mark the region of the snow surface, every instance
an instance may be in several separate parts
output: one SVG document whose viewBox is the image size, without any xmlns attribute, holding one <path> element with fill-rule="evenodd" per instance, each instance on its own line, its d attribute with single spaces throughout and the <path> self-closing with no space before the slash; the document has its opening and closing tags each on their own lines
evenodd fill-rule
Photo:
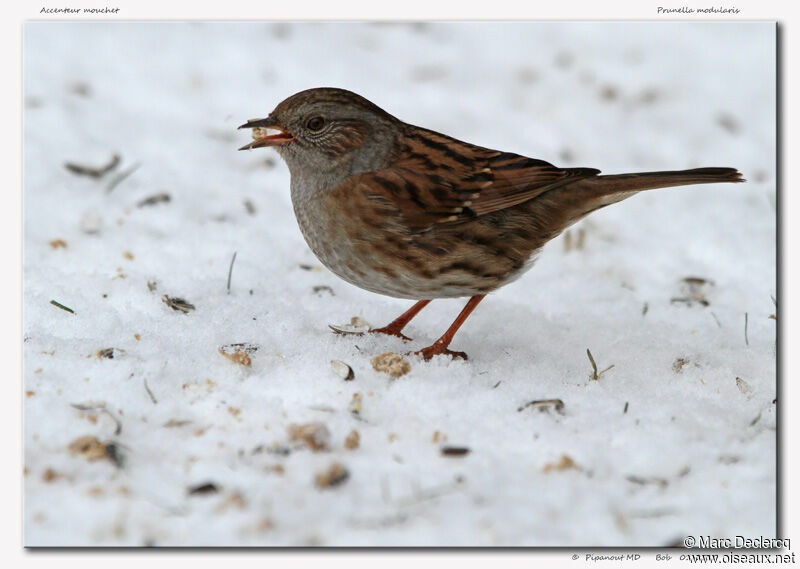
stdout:
<svg viewBox="0 0 800 569">
<path fill-rule="evenodd" d="M 24 41 L 24 431 L 25 545 L 166 545 L 667 546 L 687 535 L 774 536 L 776 523 L 775 314 L 775 25 L 672 23 L 395 24 L 177 23 L 105 24 L 28 23 Z M 389 337 L 334 336 L 327 326 L 359 316 L 375 326 L 386 324 L 411 304 L 353 288 L 320 267 L 302 239 L 291 210 L 288 171 L 273 151 L 236 152 L 250 134 L 235 129 L 248 118 L 265 116 L 283 97 L 316 85 L 353 89 L 402 119 L 479 144 L 533 156 L 564 166 L 598 167 L 607 173 L 714 166 L 737 166 L 749 183 L 651 191 L 596 213 L 578 226 L 548 245 L 532 272 L 486 299 L 457 335 L 452 348 L 470 353 L 470 361 L 410 359 L 411 373 L 394 380 L 371 369 L 371 355 L 422 348 L 444 331 L 464 302 L 435 301 L 409 325 L 410 345 Z M 289 440 L 288 425 L 321 422 L 330 432 L 330 451 L 315 452 Z M 116 444 L 123 466 L 70 453 L 69 444 L 83 435 Z M 240 341 L 260 345 L 248 369 L 219 355 L 219 347 Z M 116 152 L 123 160 L 100 180 L 68 172 L 64 162 L 101 166 Z M 349 479 L 332 488 L 315 488 L 315 476 L 336 461 L 348 469 Z M 687 294 L 684 277 L 704 277 L 707 306 L 670 300 Z M 561 398 L 564 412 L 517 409 L 531 400 Z M 197 309 L 185 315 L 161 302 L 164 294 L 191 302 Z M 334 358 L 352 365 L 356 379 L 347 383 L 330 369 Z M 468 446 L 466 456 L 442 456 L 442 445 Z M 172 201 L 138 208 L 138 202 L 162 192 Z M 344 440 L 353 428 L 361 435 L 359 449 L 345 449 Z M 138 164 L 139 168 L 108 193 L 113 177 Z M 601 370 L 615 366 L 592 381 L 587 347 Z M 363 398 L 360 418 L 349 412 L 356 392 Z M 188 489 L 209 483 L 218 491 L 191 495 Z M 95 356 L 105 348 L 116 348 L 113 360 Z M 226 289 L 229 266 L 235 251 L 229 294 Z M 104 405 L 108 412 L 76 408 Z"/>
</svg>

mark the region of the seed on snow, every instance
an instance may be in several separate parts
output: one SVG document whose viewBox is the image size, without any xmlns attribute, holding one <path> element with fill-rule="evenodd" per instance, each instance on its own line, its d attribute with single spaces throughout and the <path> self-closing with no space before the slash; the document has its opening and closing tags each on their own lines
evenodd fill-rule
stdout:
<svg viewBox="0 0 800 569">
<path fill-rule="evenodd" d="M 341 361 L 337 360 L 331 360 L 331 366 L 334 372 L 339 376 L 346 381 L 350 381 L 354 379 L 354 372 L 351 367 L 347 364 Z"/>
<path fill-rule="evenodd" d="M 303 424 L 290 424 L 287 430 L 289 438 L 292 442 L 301 442 L 310 448 L 315 451 L 329 450 L 331 436 L 329 431 L 325 425 L 318 422 Z"/>
<path fill-rule="evenodd" d="M 390 352 L 386 352 L 372 357 L 370 361 L 373 368 L 377 371 L 387 373 L 393 378 L 399 377 L 409 372 L 411 368 L 410 363 L 398 354 Z"/>
<path fill-rule="evenodd" d="M 349 334 L 362 335 L 371 329 L 370 325 L 359 317 L 353 317 L 349 324 L 338 325 L 334 324 L 329 324 L 329 326 L 336 334 Z"/>
</svg>

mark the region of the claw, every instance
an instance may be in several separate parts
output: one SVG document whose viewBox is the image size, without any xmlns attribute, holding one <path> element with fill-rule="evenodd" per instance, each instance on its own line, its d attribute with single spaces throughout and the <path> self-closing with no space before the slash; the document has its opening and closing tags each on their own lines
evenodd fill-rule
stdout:
<svg viewBox="0 0 800 569">
<path fill-rule="evenodd" d="M 416 355 L 421 357 L 426 361 L 431 360 L 434 356 L 441 355 L 449 356 L 454 359 L 459 359 L 468 360 L 467 353 L 463 352 L 452 351 L 443 346 L 435 344 L 418 351 L 412 352 L 406 355 Z"/>
<path fill-rule="evenodd" d="M 391 326 L 375 329 L 370 329 L 369 332 L 376 334 L 381 334 L 398 337 L 405 341 L 412 341 L 412 339 L 406 336 L 399 331 L 394 330 Z"/>
</svg>

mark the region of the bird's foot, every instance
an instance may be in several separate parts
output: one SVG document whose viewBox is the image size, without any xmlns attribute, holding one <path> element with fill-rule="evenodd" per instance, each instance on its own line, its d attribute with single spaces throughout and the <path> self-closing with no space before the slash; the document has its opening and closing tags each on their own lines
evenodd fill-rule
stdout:
<svg viewBox="0 0 800 569">
<path fill-rule="evenodd" d="M 398 337 L 406 341 L 412 341 L 412 339 L 408 337 L 403 334 L 399 331 L 390 325 L 382 328 L 372 329 L 369 330 L 370 333 L 388 335 Z"/>
<path fill-rule="evenodd" d="M 446 345 L 440 344 L 437 342 L 421 350 L 409 353 L 408 355 L 414 355 L 421 356 L 426 361 L 431 360 L 434 356 L 441 355 L 449 356 L 454 359 L 461 359 L 468 360 L 468 355 L 464 352 L 450 351 Z"/>
</svg>

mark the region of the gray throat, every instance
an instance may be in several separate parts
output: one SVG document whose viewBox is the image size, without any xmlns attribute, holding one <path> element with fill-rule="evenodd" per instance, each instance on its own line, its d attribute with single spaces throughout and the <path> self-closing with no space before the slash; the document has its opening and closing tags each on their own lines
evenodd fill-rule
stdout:
<svg viewBox="0 0 800 569">
<path fill-rule="evenodd" d="M 342 156 L 331 158 L 314 149 L 297 149 L 289 147 L 276 147 L 288 167 L 291 177 L 291 195 L 295 210 L 330 189 L 335 188 L 344 183 L 353 176 L 382 169 L 389 163 L 396 141 L 396 127 L 388 122 L 374 125 L 370 135 L 361 146 Z"/>
</svg>

